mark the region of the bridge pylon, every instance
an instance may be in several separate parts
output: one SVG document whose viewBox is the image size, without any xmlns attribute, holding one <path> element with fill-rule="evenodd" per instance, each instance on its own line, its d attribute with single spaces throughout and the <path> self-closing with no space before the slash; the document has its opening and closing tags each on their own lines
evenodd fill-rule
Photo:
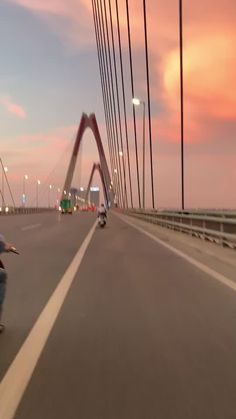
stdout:
<svg viewBox="0 0 236 419">
<path fill-rule="evenodd" d="M 88 200 L 89 194 L 93 179 L 95 171 L 97 170 L 99 172 L 103 188 L 104 196 L 107 208 L 108 206 L 109 208 L 109 190 L 107 190 L 107 188 L 104 175 L 101 167 L 100 163 L 94 163 L 92 169 L 88 184 L 86 191 L 85 201 L 88 202 Z M 112 185 L 109 186 L 110 190 Z"/>
<path fill-rule="evenodd" d="M 99 155 L 100 163 L 100 169 L 99 169 L 104 188 L 107 194 L 107 198 L 105 194 L 105 198 L 107 199 L 107 204 L 112 207 L 114 206 L 115 195 L 107 162 L 98 126 L 95 114 L 90 114 L 89 116 L 83 112 L 80 122 L 74 146 L 68 169 L 65 181 L 61 199 L 69 197 L 71 186 L 75 168 L 80 147 L 84 133 L 87 128 L 91 129 L 94 135 Z"/>
</svg>

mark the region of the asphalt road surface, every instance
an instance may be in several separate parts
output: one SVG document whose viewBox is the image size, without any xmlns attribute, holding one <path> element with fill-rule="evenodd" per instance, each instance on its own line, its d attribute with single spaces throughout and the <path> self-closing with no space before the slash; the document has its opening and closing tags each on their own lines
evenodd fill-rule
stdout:
<svg viewBox="0 0 236 419">
<path fill-rule="evenodd" d="M 236 419 L 236 293 L 111 214 L 106 229 L 96 228 L 94 234 L 37 364 L 15 415 L 15 419 Z M 8 292 L 5 308 L 6 331 L 0 337 L 0 374 L 2 379 L 38 317 L 94 223 L 95 217 L 92 213 L 58 217 L 55 213 L 27 216 L 6 217 L 0 231 L 16 245 L 21 254 L 4 256 L 9 274 Z"/>
</svg>

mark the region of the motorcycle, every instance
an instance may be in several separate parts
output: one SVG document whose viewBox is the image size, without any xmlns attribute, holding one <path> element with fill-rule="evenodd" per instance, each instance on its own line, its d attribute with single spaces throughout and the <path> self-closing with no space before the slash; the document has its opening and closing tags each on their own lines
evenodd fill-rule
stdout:
<svg viewBox="0 0 236 419">
<path fill-rule="evenodd" d="M 106 218 L 105 214 L 100 214 L 98 217 L 98 223 L 100 227 L 100 228 L 104 228 L 106 225 Z"/>
<path fill-rule="evenodd" d="M 1 323 L 2 307 L 5 295 L 6 280 L 7 274 L 6 276 L 5 268 L 1 260 L 0 261 L 0 269 L 2 270 L 1 273 L 0 292 L 1 297 L 0 314 L 0 333 L 4 332 L 5 326 Z M 9 253 L 14 253 L 18 255 L 20 254 L 14 246 L 8 246 L 6 252 Z"/>
</svg>

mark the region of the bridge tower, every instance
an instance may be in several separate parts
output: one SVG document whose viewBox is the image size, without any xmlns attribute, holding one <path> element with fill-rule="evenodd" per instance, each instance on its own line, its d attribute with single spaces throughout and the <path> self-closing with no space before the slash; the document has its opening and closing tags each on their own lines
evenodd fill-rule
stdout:
<svg viewBox="0 0 236 419">
<path fill-rule="evenodd" d="M 94 170 L 94 172 L 97 167 L 100 173 L 104 189 L 105 199 L 107 200 L 107 204 L 112 207 L 114 206 L 114 200 L 115 196 L 108 167 L 101 138 L 99 131 L 95 114 L 90 114 L 89 116 L 83 112 L 81 119 L 78 130 L 72 154 L 67 173 L 62 194 L 62 198 L 68 198 L 75 168 L 79 150 L 85 130 L 88 128 L 92 129 L 96 143 L 99 155 L 100 162 L 99 169 L 97 166 Z"/>
<path fill-rule="evenodd" d="M 106 185 L 105 178 L 103 172 L 99 163 L 94 163 L 92 169 L 88 184 L 86 191 L 85 201 L 87 202 L 88 200 L 90 190 L 95 171 L 97 170 L 99 172 L 103 188 L 104 195 L 107 208 L 109 205 L 109 190 L 107 190 Z M 109 186 L 110 190 L 112 185 Z"/>
</svg>

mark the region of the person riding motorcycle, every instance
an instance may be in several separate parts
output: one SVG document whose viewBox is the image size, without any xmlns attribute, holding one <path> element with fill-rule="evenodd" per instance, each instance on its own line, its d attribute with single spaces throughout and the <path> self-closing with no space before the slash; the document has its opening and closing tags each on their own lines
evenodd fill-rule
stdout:
<svg viewBox="0 0 236 419">
<path fill-rule="evenodd" d="M 102 203 L 98 210 L 98 222 L 100 226 L 100 227 L 104 227 L 106 224 L 107 216 L 107 212 L 105 207 Z"/>
<path fill-rule="evenodd" d="M 107 211 L 103 203 L 102 203 L 100 207 L 98 209 L 98 218 L 100 215 L 105 217 L 106 219 L 107 217 Z"/>
<path fill-rule="evenodd" d="M 7 275 L 5 268 L 1 260 L 0 261 L 0 333 L 2 333 L 5 327 L 4 326 L 1 322 L 3 309 L 3 305 L 5 298 L 6 291 Z M 0 253 L 6 252 L 10 252 L 13 248 L 11 244 L 5 242 L 5 238 L 0 233 Z"/>
</svg>

